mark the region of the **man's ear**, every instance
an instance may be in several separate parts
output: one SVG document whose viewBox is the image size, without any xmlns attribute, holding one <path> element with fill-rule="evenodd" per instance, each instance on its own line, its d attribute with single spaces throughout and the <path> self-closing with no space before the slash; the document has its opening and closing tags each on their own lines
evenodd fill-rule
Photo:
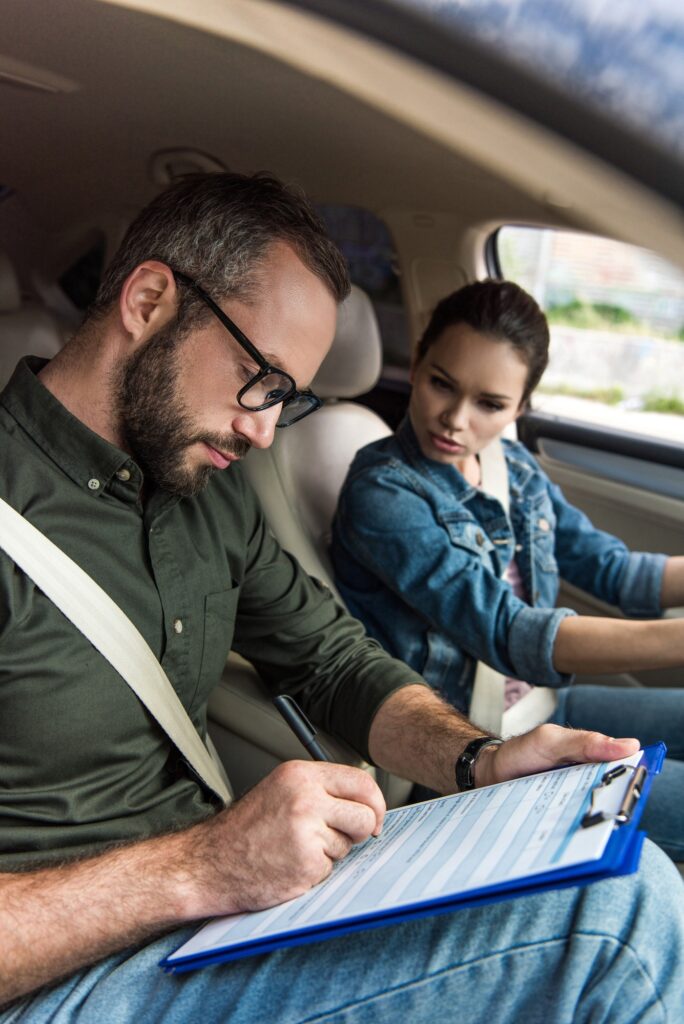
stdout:
<svg viewBox="0 0 684 1024">
<path fill-rule="evenodd" d="M 177 289 L 173 273 L 167 265 L 158 261 L 146 261 L 137 266 L 126 279 L 122 287 L 119 300 L 119 309 L 123 327 L 135 342 L 145 341 L 172 319 L 177 309 Z"/>
</svg>

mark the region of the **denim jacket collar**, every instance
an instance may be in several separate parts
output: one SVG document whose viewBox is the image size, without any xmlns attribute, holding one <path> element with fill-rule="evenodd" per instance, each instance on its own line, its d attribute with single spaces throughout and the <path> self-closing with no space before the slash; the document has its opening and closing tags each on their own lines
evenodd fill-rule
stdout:
<svg viewBox="0 0 684 1024">
<path fill-rule="evenodd" d="M 446 464 L 427 458 L 423 453 L 409 417 L 408 412 L 397 429 L 395 436 L 407 460 L 417 471 L 426 476 L 436 485 L 460 502 L 468 502 L 477 492 L 477 488 L 470 484 L 454 466 Z"/>
</svg>

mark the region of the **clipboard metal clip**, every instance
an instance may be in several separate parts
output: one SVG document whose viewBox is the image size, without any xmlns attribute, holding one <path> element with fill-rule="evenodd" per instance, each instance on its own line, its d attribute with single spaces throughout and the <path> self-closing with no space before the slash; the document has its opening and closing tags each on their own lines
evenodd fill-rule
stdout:
<svg viewBox="0 0 684 1024">
<path fill-rule="evenodd" d="M 591 795 L 590 809 L 583 817 L 581 821 L 581 827 L 586 828 L 610 820 L 616 825 L 621 825 L 629 822 L 643 791 L 643 784 L 647 776 L 647 770 L 643 765 L 635 766 L 622 764 L 615 767 L 605 772 L 599 784 L 592 790 Z M 610 813 L 600 810 L 595 810 L 594 804 L 596 795 L 609 786 L 613 781 L 626 773 L 631 771 L 632 777 L 628 785 L 623 799 L 617 813 Z"/>
</svg>

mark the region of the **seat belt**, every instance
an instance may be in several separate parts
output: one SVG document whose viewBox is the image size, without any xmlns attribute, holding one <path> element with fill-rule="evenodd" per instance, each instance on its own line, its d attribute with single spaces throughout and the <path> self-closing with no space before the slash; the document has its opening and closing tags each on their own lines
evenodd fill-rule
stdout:
<svg viewBox="0 0 684 1024">
<path fill-rule="evenodd" d="M 207 787 L 226 805 L 233 799 L 230 784 L 214 749 L 213 755 L 202 740 L 158 660 L 139 631 L 121 609 L 93 579 L 55 544 L 6 502 L 0 498 L 0 546 L 62 612 L 87 638 L 123 678 Z M 213 751 L 210 738 L 206 740 Z"/>
<path fill-rule="evenodd" d="M 475 676 L 468 717 L 482 728 L 506 738 L 526 732 L 547 720 L 554 712 L 557 702 L 557 694 L 552 688 L 535 686 L 520 700 L 504 712 L 505 694 L 505 676 L 483 662 L 477 661 Z M 508 471 L 501 439 L 497 438 L 479 453 L 481 476 L 481 490 L 499 501 L 508 517 L 510 506 Z"/>
</svg>

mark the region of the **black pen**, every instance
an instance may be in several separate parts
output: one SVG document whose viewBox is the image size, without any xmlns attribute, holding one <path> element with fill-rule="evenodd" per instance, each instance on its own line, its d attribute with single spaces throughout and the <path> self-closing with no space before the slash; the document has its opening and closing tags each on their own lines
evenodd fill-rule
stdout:
<svg viewBox="0 0 684 1024">
<path fill-rule="evenodd" d="M 294 699 L 288 695 L 281 695 L 273 699 L 274 704 L 286 722 L 311 756 L 314 761 L 330 762 L 332 759 L 328 756 L 315 739 L 316 734 L 315 730 Z"/>
</svg>

